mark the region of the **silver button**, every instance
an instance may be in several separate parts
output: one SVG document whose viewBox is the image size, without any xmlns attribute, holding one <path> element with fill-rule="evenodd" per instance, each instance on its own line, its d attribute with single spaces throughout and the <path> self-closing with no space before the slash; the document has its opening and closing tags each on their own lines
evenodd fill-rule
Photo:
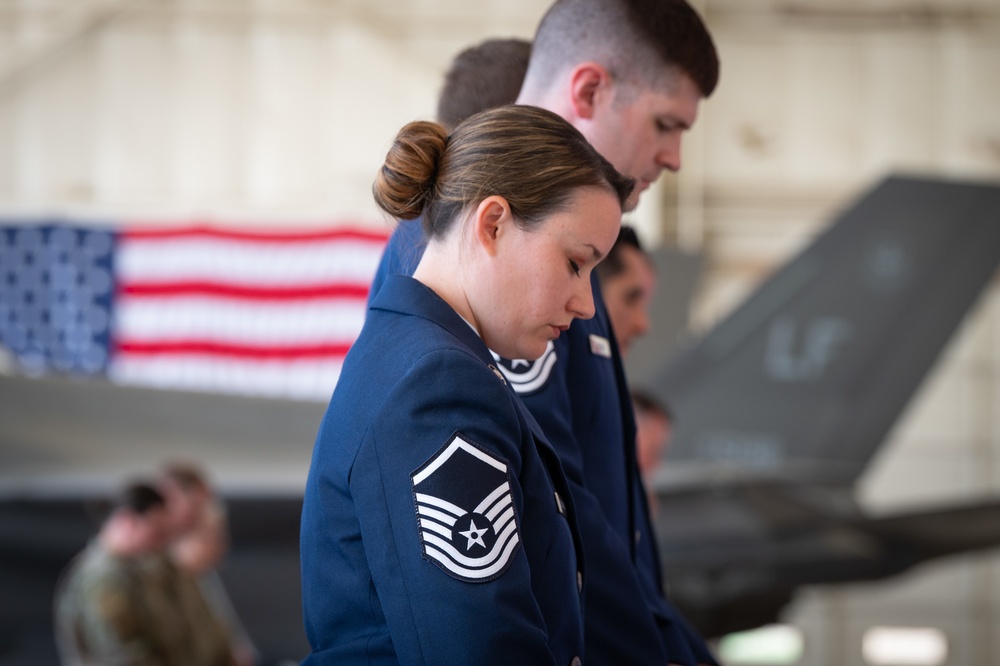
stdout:
<svg viewBox="0 0 1000 666">
<path fill-rule="evenodd" d="M 582 660 L 577 656 L 572 659 L 570 666 L 582 666 Z"/>
<path fill-rule="evenodd" d="M 635 544 L 637 545 L 640 543 L 642 534 L 641 535 L 641 531 L 637 529 L 634 536 Z"/>
<path fill-rule="evenodd" d="M 554 496 L 556 503 L 557 509 L 560 514 L 566 517 L 566 507 L 558 492 L 554 492 Z"/>
<path fill-rule="evenodd" d="M 583 583 L 583 577 L 582 572 L 578 571 L 577 574 L 577 578 L 578 592 L 582 593 Z"/>
</svg>

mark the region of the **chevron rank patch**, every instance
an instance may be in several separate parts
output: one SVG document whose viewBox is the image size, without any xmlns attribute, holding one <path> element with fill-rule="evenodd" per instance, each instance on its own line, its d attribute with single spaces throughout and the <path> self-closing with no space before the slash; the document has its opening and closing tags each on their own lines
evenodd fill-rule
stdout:
<svg viewBox="0 0 1000 666">
<path fill-rule="evenodd" d="M 496 579 L 507 570 L 519 545 L 518 521 L 515 514 L 507 464 L 498 458 L 466 440 L 460 432 L 456 432 L 445 446 L 411 475 L 417 520 L 420 533 L 424 557 L 455 578 L 469 582 L 486 582 Z"/>
<path fill-rule="evenodd" d="M 542 356 L 535 361 L 503 359 L 495 354 L 494 355 L 502 372 L 513 389 L 519 394 L 525 394 L 530 393 L 542 387 L 548 379 L 557 359 L 557 355 L 552 341 L 549 341 Z"/>
</svg>

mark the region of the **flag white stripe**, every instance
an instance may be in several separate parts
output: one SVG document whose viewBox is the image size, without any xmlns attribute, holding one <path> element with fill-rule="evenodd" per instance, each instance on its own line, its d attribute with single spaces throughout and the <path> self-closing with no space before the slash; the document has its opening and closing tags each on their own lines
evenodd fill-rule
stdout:
<svg viewBox="0 0 1000 666">
<path fill-rule="evenodd" d="M 114 329 L 116 338 L 133 342 L 187 339 L 223 341 L 228 344 L 293 346 L 303 344 L 337 343 L 350 344 L 356 339 L 364 323 L 366 312 L 365 302 L 357 299 L 333 299 L 281 302 L 242 301 L 218 297 L 192 296 L 176 296 L 165 298 L 147 298 L 123 296 L 118 299 L 114 313 Z"/>
<path fill-rule="evenodd" d="M 289 361 L 268 359 L 235 359 L 176 354 L 149 357 L 117 354 L 108 367 L 109 378 L 113 381 L 164 389 L 194 390 L 276 397 L 286 397 L 327 402 L 340 375 L 342 359 L 310 359 Z"/>
<path fill-rule="evenodd" d="M 222 238 L 124 238 L 120 241 L 116 256 L 116 277 L 123 282 L 211 281 L 255 286 L 272 285 L 298 285 L 337 282 L 368 285 L 383 251 L 383 243 L 379 242 L 345 239 L 330 239 L 277 243 L 245 242 Z"/>
</svg>

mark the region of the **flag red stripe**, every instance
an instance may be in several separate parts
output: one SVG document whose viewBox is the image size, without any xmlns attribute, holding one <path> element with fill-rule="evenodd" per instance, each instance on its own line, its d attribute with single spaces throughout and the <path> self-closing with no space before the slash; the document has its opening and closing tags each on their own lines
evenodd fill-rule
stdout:
<svg viewBox="0 0 1000 666">
<path fill-rule="evenodd" d="M 119 341 L 114 345 L 118 353 L 146 356 L 175 355 L 187 354 L 249 359 L 290 360 L 312 358 L 345 357 L 351 345 L 347 343 L 340 343 L 288 346 L 273 346 L 265 347 L 229 344 L 210 341 L 187 340 L 156 342 L 139 342 Z"/>
<path fill-rule="evenodd" d="M 274 231 L 237 229 L 227 229 L 205 226 L 185 226 L 183 227 L 130 227 L 119 232 L 119 238 L 126 240 L 143 240 L 189 238 L 211 238 L 251 242 L 276 243 L 296 243 L 312 241 L 335 240 L 345 241 L 349 240 L 366 241 L 383 244 L 388 240 L 389 230 L 350 228 L 343 228 L 289 231 L 281 230 Z"/>
<path fill-rule="evenodd" d="M 191 282 L 145 283 L 130 283 L 119 285 L 116 292 L 120 295 L 148 297 L 166 297 L 200 295 L 226 297 L 235 299 L 269 301 L 317 299 L 332 298 L 367 299 L 369 288 L 368 284 L 363 285 L 339 283 L 304 286 L 300 285 L 284 287 L 280 286 L 268 286 L 264 287 L 193 281 Z"/>
</svg>

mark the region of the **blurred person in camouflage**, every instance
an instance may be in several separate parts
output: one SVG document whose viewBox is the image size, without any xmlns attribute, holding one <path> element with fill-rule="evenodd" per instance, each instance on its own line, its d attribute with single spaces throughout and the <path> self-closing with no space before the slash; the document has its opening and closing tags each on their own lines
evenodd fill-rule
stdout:
<svg viewBox="0 0 1000 666">
<path fill-rule="evenodd" d="M 217 620 L 224 625 L 229 636 L 231 653 L 235 662 L 240 666 L 252 666 L 258 661 L 258 651 L 239 618 L 226 590 L 218 570 L 229 550 L 229 539 L 228 522 L 225 508 L 221 502 L 214 500 L 206 503 L 194 527 L 171 543 L 170 550 L 171 558 L 180 569 L 194 578 L 206 603 Z"/>
<path fill-rule="evenodd" d="M 183 646 L 171 640 L 180 633 L 172 628 L 179 621 L 168 605 L 154 598 L 154 592 L 147 582 L 148 561 L 164 548 L 169 535 L 165 502 L 159 492 L 149 484 L 135 482 L 125 487 L 114 503 L 112 511 L 103 523 L 97 536 L 68 566 L 57 585 L 54 611 L 57 647 L 63 664 L 123 664 L 149 666 L 181 663 Z"/>
<path fill-rule="evenodd" d="M 207 516 L 216 508 L 221 508 L 205 472 L 195 463 L 179 461 L 167 464 L 162 469 L 157 487 L 166 502 L 168 535 L 167 547 L 150 558 L 148 574 L 153 584 L 166 595 L 172 595 L 176 610 L 188 620 L 186 641 L 189 646 L 189 656 L 184 664 L 223 665 L 246 666 L 250 662 L 240 661 L 232 649 L 235 624 L 213 606 L 213 602 L 207 597 L 199 579 L 218 564 L 227 546 L 209 539 L 201 531 Z M 177 559 L 193 547 L 198 551 L 199 558 Z M 196 567 L 191 566 L 194 559 L 201 559 Z"/>
</svg>

